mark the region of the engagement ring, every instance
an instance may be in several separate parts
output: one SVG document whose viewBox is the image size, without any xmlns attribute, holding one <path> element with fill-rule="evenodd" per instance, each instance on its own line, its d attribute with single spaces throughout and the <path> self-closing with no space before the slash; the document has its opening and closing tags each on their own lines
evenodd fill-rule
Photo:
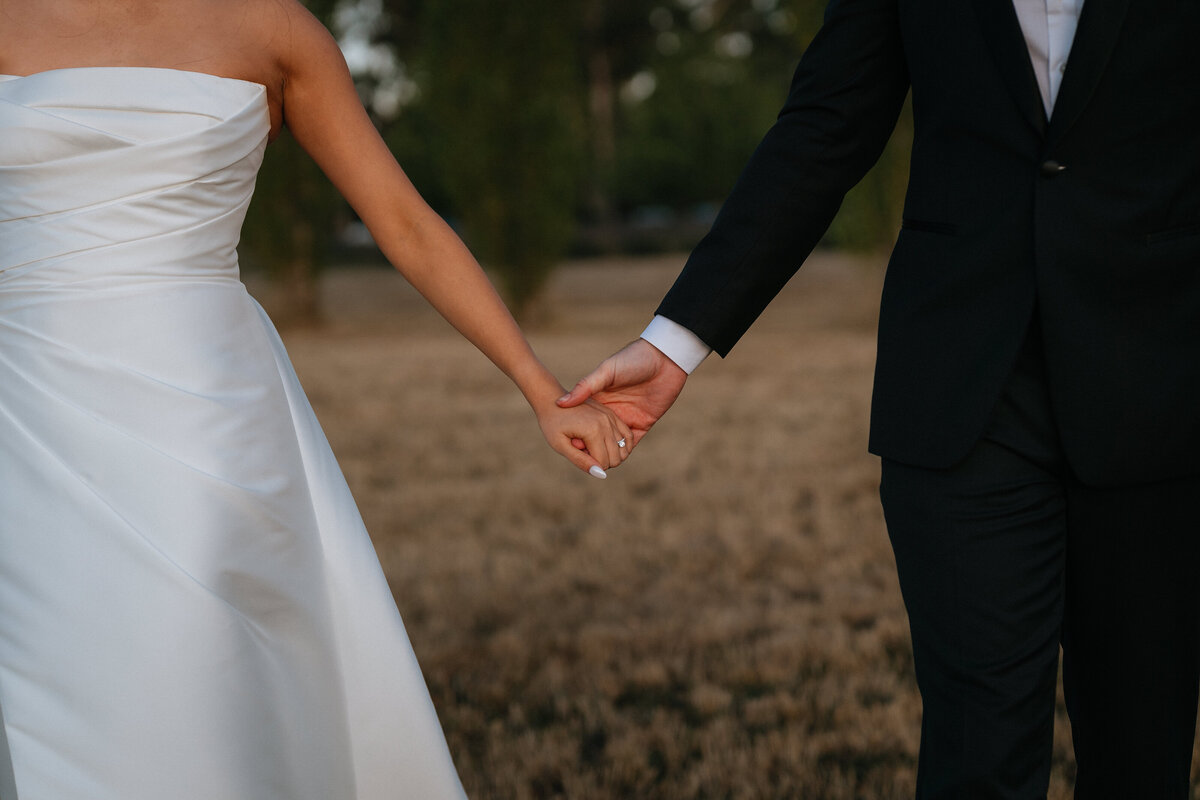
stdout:
<svg viewBox="0 0 1200 800">
<path fill-rule="evenodd" d="M 625 438 L 622 438 L 617 441 L 618 448 L 625 448 L 626 446 L 626 442 Z"/>
</svg>

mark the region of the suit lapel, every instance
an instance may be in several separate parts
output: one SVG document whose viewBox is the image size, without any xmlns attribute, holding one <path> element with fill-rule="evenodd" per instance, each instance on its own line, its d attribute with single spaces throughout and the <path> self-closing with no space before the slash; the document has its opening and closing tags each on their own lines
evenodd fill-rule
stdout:
<svg viewBox="0 0 1200 800">
<path fill-rule="evenodd" d="M 1067 65 L 1049 124 L 1048 138 L 1052 143 L 1060 138 L 1076 120 L 1091 97 L 1103 73 L 1116 42 L 1129 5 L 1129 0 L 1085 0 Z"/>
<path fill-rule="evenodd" d="M 1028 53 L 1021 27 L 1011 0 L 974 0 L 974 5 L 983 33 L 983 37 L 988 43 L 997 66 L 1016 101 L 1021 113 L 1039 134 L 1044 134 L 1046 127 L 1046 118 L 1037 82 Z M 1085 6 L 1101 0 L 1088 0 Z"/>
</svg>

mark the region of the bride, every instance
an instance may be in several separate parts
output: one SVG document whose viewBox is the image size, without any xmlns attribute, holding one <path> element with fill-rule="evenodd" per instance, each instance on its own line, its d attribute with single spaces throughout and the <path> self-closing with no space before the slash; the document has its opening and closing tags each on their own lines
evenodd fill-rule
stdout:
<svg viewBox="0 0 1200 800">
<path fill-rule="evenodd" d="M 265 145 L 286 124 L 360 215 L 391 262 L 463 334 L 511 378 L 530 404 L 547 442 L 576 466 L 599 475 L 629 455 L 630 429 L 601 407 L 558 409 L 562 387 L 535 356 L 468 251 L 411 186 L 364 114 L 339 49 L 325 29 L 295 0 L 0 0 L 0 797 L 4 800 L 420 800 L 463 797 L 461 787 L 397 610 L 348 491 L 273 328 L 239 282 L 235 245 Z"/>
</svg>

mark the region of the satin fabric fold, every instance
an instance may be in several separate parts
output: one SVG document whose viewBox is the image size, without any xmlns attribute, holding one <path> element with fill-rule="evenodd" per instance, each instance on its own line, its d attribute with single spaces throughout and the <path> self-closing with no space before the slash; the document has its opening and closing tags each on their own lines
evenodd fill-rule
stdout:
<svg viewBox="0 0 1200 800">
<path fill-rule="evenodd" d="M 463 797 L 462 792 L 408 638 L 350 494 L 272 325 L 241 284 L 235 248 L 270 128 L 263 86 L 199 73 L 147 68 L 82 68 L 0 78 L 0 707 L 19 800 L 305 800 Z"/>
</svg>

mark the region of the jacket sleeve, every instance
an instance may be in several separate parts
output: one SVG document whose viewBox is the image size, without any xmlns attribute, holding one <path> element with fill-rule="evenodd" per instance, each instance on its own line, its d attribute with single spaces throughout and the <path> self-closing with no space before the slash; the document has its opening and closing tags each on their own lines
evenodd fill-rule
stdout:
<svg viewBox="0 0 1200 800">
<path fill-rule="evenodd" d="M 813 250 L 832 221 L 844 197 L 878 159 L 897 121 L 909 84 L 898 19 L 897 0 L 831 0 L 822 27 L 802 57 L 782 111 L 750 159 L 709 232 L 692 253 L 684 269 L 656 312 L 693 331 L 724 357 Z"/>
</svg>

